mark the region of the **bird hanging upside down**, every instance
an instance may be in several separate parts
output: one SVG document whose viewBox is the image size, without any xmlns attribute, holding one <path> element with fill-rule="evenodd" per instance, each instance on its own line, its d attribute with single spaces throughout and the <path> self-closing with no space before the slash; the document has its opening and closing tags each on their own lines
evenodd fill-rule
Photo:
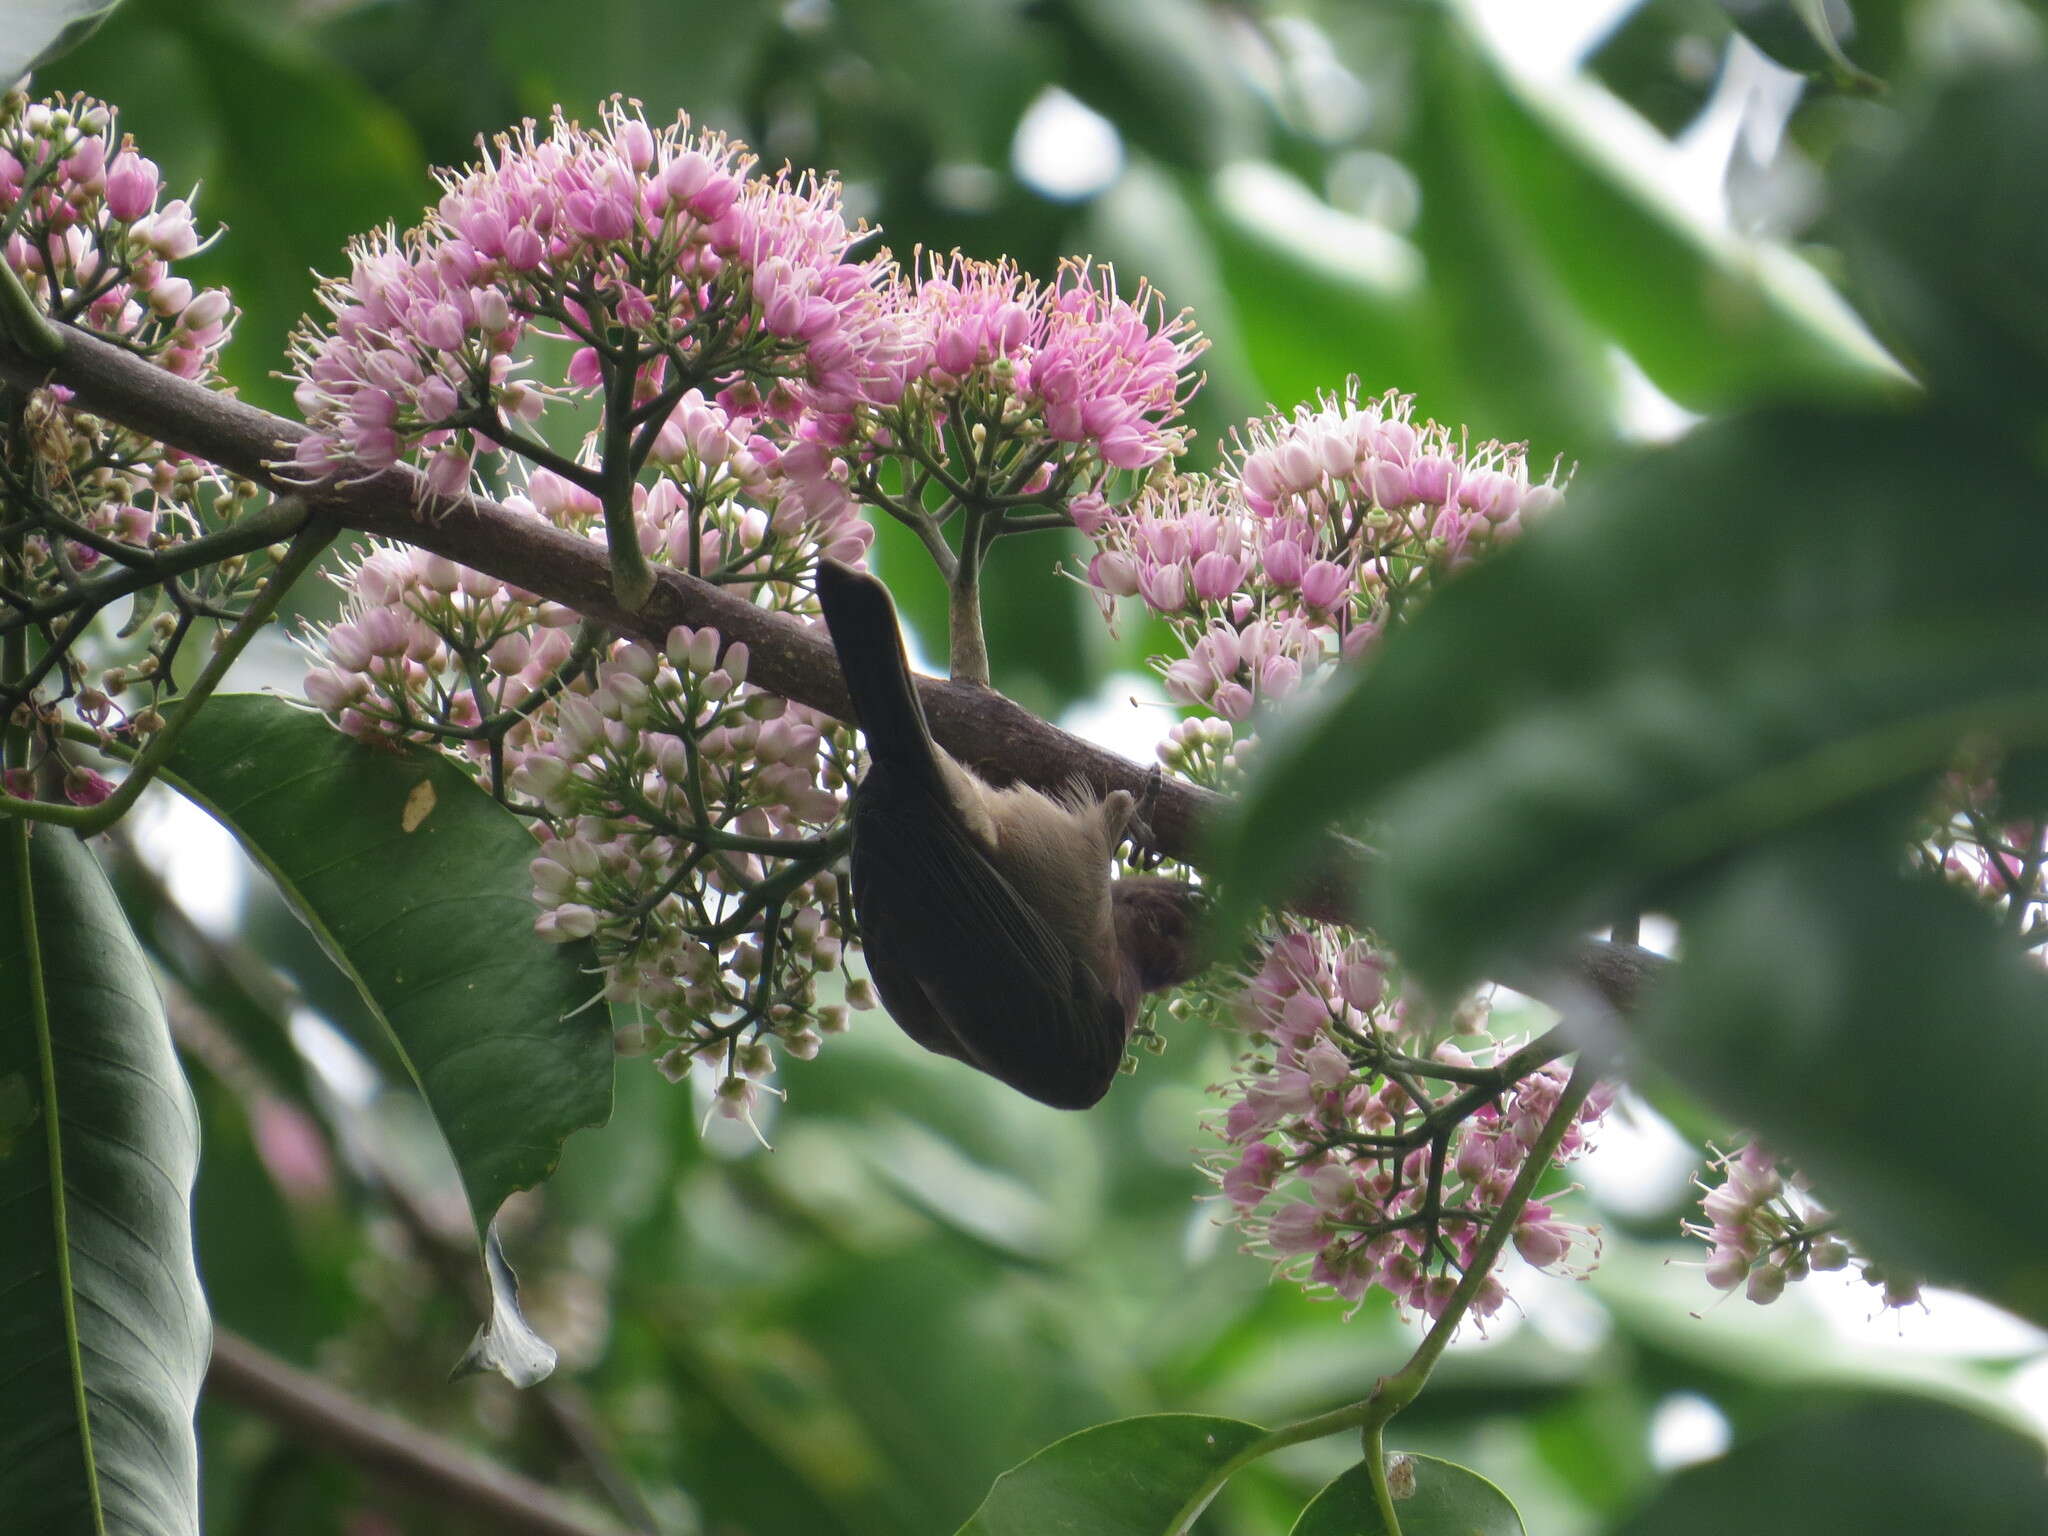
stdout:
<svg viewBox="0 0 2048 1536">
<path fill-rule="evenodd" d="M 930 1050 L 959 1059 L 1051 1107 L 1081 1109 L 1100 1101 L 1118 1072 L 1142 995 L 1186 980 L 1193 972 L 1193 888 L 1150 876 L 1110 880 L 1110 861 L 1136 819 L 1137 803 L 1127 790 L 1098 794 L 1080 782 L 1054 796 L 1025 785 L 993 787 L 948 755 L 931 738 L 906 660 L 892 598 L 878 579 L 827 558 L 817 568 L 817 591 L 868 751 L 869 766 L 852 799 L 852 893 L 867 965 L 885 1007 L 905 1033 Z"/>
</svg>

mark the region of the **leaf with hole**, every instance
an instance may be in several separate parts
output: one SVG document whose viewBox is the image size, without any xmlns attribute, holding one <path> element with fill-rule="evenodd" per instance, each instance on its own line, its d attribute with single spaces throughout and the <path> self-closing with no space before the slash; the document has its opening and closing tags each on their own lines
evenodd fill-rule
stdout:
<svg viewBox="0 0 2048 1536">
<path fill-rule="evenodd" d="M 215 698 L 187 730 L 164 775 L 217 817 L 266 871 L 383 1023 L 442 1129 L 461 1173 L 481 1243 L 504 1198 L 547 1178 L 573 1130 L 603 1123 L 609 1114 L 613 1058 L 607 1011 L 596 1004 L 595 956 L 589 944 L 551 945 L 534 934 L 528 870 L 535 843 L 521 824 L 448 760 L 421 748 L 376 749 L 337 733 L 324 719 L 269 697 L 240 695 Z M 525 1385 L 551 1370 L 552 1354 L 520 1320 L 510 1267 L 494 1254 L 488 1264 L 496 1320 L 481 1333 L 470 1357 Z"/>
</svg>

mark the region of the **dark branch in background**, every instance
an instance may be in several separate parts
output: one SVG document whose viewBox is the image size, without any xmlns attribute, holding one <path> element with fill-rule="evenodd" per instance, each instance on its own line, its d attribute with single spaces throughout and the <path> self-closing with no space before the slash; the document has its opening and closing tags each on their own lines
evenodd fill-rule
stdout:
<svg viewBox="0 0 2048 1536">
<path fill-rule="evenodd" d="M 604 547 L 480 497 L 425 500 L 424 484 L 410 469 L 391 469 L 357 480 L 306 487 L 289 478 L 293 450 L 305 427 L 176 377 L 88 334 L 64 327 L 65 352 L 55 363 L 39 363 L 0 336 L 0 378 L 20 389 L 61 382 L 74 392 L 73 404 L 201 456 L 347 526 L 422 547 L 568 605 L 608 626 L 659 645 L 675 625 L 714 626 L 727 642 L 745 641 L 751 653 L 748 681 L 843 720 L 849 707 L 833 651 L 822 630 L 753 606 L 747 599 L 668 568 L 656 568 L 655 594 L 636 614 L 617 603 Z M 1052 790 L 1080 775 L 1099 789 L 1145 793 L 1149 770 L 1058 729 L 984 686 L 921 677 L 918 688 L 935 738 L 952 754 L 998 783 L 1020 780 Z M 1568 972 L 1507 976 L 1507 983 L 1571 1012 L 1590 989 L 1610 1008 L 1627 1014 L 1660 958 L 1634 946 L 1594 942 Z M 1159 786 L 1149 819 L 1156 851 L 1199 864 L 1201 827 L 1223 813 L 1225 796 L 1169 780 Z M 1360 918 L 1353 894 L 1361 849 L 1333 836 L 1321 868 L 1301 884 L 1288 906 L 1306 916 L 1344 922 Z"/>
<path fill-rule="evenodd" d="M 629 1536 L 621 1527 L 579 1511 L 546 1486 L 485 1460 L 415 1425 L 377 1411 L 226 1330 L 217 1330 L 206 1385 L 209 1397 L 249 1408 L 315 1450 L 340 1454 L 409 1492 L 488 1519 L 503 1536 Z"/>
</svg>

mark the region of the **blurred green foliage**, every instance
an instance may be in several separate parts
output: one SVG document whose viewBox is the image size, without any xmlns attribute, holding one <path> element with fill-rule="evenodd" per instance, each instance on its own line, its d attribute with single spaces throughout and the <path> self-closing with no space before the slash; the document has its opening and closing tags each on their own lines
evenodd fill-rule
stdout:
<svg viewBox="0 0 2048 1536">
<path fill-rule="evenodd" d="M 1040 273 L 1073 251 L 1149 276 L 1215 339 L 1195 414 L 1204 455 L 1247 413 L 1344 385 L 1416 391 L 1422 412 L 1601 472 L 1645 424 L 1642 381 L 1702 414 L 1794 401 L 1857 409 L 1900 393 L 1899 374 L 1819 273 L 1843 271 L 1841 206 L 1828 195 L 1753 240 L 1698 217 L 1636 141 L 1683 130 L 1708 108 L 1737 36 L 1812 77 L 1766 173 L 1827 190 L 1905 108 L 1978 59 L 2040 47 L 2024 6 L 1954 0 L 1857 4 L 1843 54 L 1893 87 L 1879 103 L 1796 26 L 1804 6 L 1644 2 L 1591 44 L 1588 79 L 1529 78 L 1456 5 L 1343 0 L 1277 5 L 1140 0 L 793 0 L 783 4 L 506 0 L 132 0 L 36 84 L 107 97 L 176 189 L 202 181 L 201 214 L 231 228 L 189 275 L 231 285 L 246 312 L 226 367 L 243 396 L 284 411 L 283 340 L 354 232 L 413 221 L 434 191 L 428 167 L 470 158 L 476 138 L 558 103 L 586 115 L 614 91 L 742 135 L 769 161 L 835 169 L 893 247 L 1010 254 Z M 1091 1423 L 1165 1411 L 1281 1423 L 1353 1399 L 1406 1356 L 1412 1336 L 1375 1302 L 1351 1320 L 1275 1285 L 1197 1205 L 1204 1087 L 1228 1072 L 1227 1037 L 1189 1025 L 1085 1119 L 1039 1109 L 898 1039 L 875 1014 L 786 1082 L 792 1102 L 765 1125 L 772 1156 L 730 1125 L 700 1135 L 704 1102 L 627 1063 L 611 1127 L 571 1139 L 558 1176 L 507 1214 L 532 1316 L 565 1357 L 560 1379 L 522 1397 L 493 1381 L 445 1382 L 473 1319 L 445 1250 L 455 1177 L 385 1061 L 378 1091 L 342 1094 L 290 1042 L 299 999 L 351 1029 L 349 990 L 258 896 L 249 929 L 278 978 L 218 963 L 235 944 L 163 923 L 155 890 L 123 887 L 151 955 L 219 1028 L 196 1073 L 207 1142 L 194 1215 L 216 1320 L 412 1418 L 662 1533 L 926 1533 L 957 1528 L 1005 1469 Z M 1679 1212 L 1672 1207 L 1618 1224 L 1600 1280 L 1495 1343 L 1452 1353 L 1394 1443 L 1473 1466 L 1507 1490 L 1531 1531 L 1586 1533 L 1647 1507 L 1630 1529 L 1684 1530 L 1783 1428 L 1834 1402 L 1813 1454 L 1853 1481 L 1876 1441 L 1839 1425 L 1925 1427 L 1917 1390 L 1983 1405 L 2010 1362 L 1894 1368 L 1831 1346 L 1795 1292 L 1774 1312 L 1691 1317 L 1708 1293 L 1662 1268 Z M 482 1531 L 403 1498 L 229 1408 L 201 1414 L 209 1534 Z M 1048 579 L 1059 536 L 1017 541 L 987 600 L 998 684 L 1049 714 L 1156 644 L 1143 626 L 1105 642 L 1076 585 Z M 1014 165 L 1020 122 L 1048 100 L 1080 103 L 1112 128 L 1122 161 L 1092 196 L 1049 197 Z M 2015 330 L 1967 272 L 1965 329 L 1888 304 L 1870 315 L 1910 362 L 1962 379 L 1979 344 L 2031 379 L 2042 332 Z M 1357 1447 L 1323 1443 L 1259 1464 L 1233 1482 L 1199 1529 L 1242 1536 L 1284 1532 Z M 1649 1443 L 1655 1409 L 1684 1393 L 1715 1405 L 1737 1439 L 1730 1472 L 1664 1477 Z M 306 1118 L 332 1163 L 330 1192 L 288 1188 L 271 1098 Z M 885 539 L 882 561 L 927 637 L 944 633 L 940 596 Z M 2008 1478 L 2012 1450 L 1975 1417 L 1928 1440 Z M 1951 217 L 1936 166 L 1895 214 L 1931 243 Z M 2020 222 L 2047 205 L 2007 199 L 1970 217 Z M 625 1472 L 638 1497 L 608 1495 L 593 1467 Z M 1763 1503 L 1730 1529 L 1778 1529 Z M 1993 162 L 2011 130 L 1992 126 L 1977 152 Z"/>
</svg>

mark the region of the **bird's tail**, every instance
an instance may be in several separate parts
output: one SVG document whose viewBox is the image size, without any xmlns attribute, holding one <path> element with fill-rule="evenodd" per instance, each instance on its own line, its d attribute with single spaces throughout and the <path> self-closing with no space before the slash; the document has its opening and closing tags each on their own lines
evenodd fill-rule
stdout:
<svg viewBox="0 0 2048 1536">
<path fill-rule="evenodd" d="M 935 751 L 907 663 L 893 599 L 880 579 L 831 559 L 821 559 L 816 570 L 816 588 L 858 723 L 866 739 L 869 754 L 877 763 L 936 777 L 938 773 Z"/>
</svg>

